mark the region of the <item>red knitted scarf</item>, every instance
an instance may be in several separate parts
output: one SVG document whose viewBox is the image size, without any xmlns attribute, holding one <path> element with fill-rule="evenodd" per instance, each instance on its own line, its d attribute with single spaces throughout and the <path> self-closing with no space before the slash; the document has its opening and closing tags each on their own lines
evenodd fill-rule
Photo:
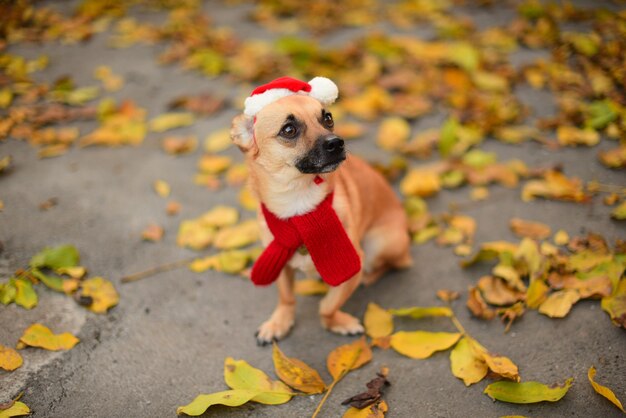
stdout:
<svg viewBox="0 0 626 418">
<path fill-rule="evenodd" d="M 262 204 L 262 210 L 268 226 L 273 235 L 274 239 L 255 262 L 252 269 L 251 278 L 255 285 L 267 285 L 276 280 L 280 272 L 296 251 L 304 244 L 308 250 L 315 266 L 324 281 L 332 286 L 336 286 L 346 281 L 358 273 L 361 268 L 360 259 L 344 228 L 332 207 L 333 193 L 330 193 L 313 211 L 286 219 L 279 219 Z"/>
</svg>

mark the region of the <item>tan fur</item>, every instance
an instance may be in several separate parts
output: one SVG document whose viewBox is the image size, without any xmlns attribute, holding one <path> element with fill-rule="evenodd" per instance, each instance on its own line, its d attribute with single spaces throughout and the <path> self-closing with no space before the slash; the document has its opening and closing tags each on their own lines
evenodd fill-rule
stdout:
<svg viewBox="0 0 626 418">
<path fill-rule="evenodd" d="M 410 246 L 406 216 L 399 200 L 384 178 L 358 157 L 350 156 L 333 172 L 319 175 L 326 181 L 318 185 L 313 182 L 315 174 L 303 174 L 295 166 L 295 162 L 312 148 L 317 138 L 331 133 L 319 121 L 322 105 L 314 99 L 299 94 L 280 99 L 258 112 L 256 123 L 242 114 L 233 120 L 232 138 L 245 154 L 250 173 L 249 184 L 254 194 L 277 216 L 285 218 L 310 211 L 316 207 L 330 191 L 335 191 L 333 206 L 362 260 L 363 270 L 347 282 L 331 289 L 320 303 L 320 313 L 323 326 L 332 331 L 342 334 L 363 333 L 363 328 L 358 319 L 340 310 L 359 284 L 371 284 L 390 268 L 406 268 L 411 265 Z M 278 278 L 279 301 L 274 313 L 258 330 L 258 341 L 265 342 L 284 337 L 295 322 L 294 267 L 309 274 L 316 272 L 309 256 L 296 254 Z M 305 132 L 293 143 L 276 136 L 289 113 L 305 123 Z M 261 227 L 263 245 L 271 243 L 272 236 L 260 211 L 258 218 Z"/>
</svg>

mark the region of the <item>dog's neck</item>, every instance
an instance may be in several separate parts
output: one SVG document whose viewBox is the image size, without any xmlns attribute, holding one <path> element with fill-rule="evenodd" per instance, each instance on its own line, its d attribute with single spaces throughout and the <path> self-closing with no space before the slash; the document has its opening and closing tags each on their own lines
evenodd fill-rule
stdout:
<svg viewBox="0 0 626 418">
<path fill-rule="evenodd" d="M 321 174 L 316 182 L 316 175 L 308 174 L 302 174 L 294 178 L 293 173 L 294 168 L 290 167 L 282 169 L 290 173 L 280 171 L 271 173 L 258 165 L 250 179 L 250 186 L 261 202 L 273 213 L 279 218 L 284 219 L 310 212 L 316 208 L 333 189 L 334 181 L 334 173 Z"/>
</svg>

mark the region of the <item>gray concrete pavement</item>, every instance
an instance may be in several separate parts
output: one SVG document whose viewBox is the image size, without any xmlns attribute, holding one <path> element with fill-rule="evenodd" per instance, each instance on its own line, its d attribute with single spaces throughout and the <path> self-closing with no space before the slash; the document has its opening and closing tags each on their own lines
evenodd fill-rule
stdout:
<svg viewBox="0 0 626 418">
<path fill-rule="evenodd" d="M 30 256 L 49 244 L 74 243 L 90 272 L 113 280 L 121 296 L 120 303 L 107 315 L 92 315 L 69 298 L 40 289 L 40 305 L 29 312 L 15 306 L 0 306 L 0 343 L 14 345 L 24 329 L 36 320 L 78 335 L 82 342 L 69 352 L 54 353 L 30 349 L 22 350 L 25 366 L 10 374 L 0 370 L 0 401 L 24 390 L 23 401 L 31 407 L 34 417 L 174 417 L 176 407 L 190 402 L 197 394 L 226 390 L 222 375 L 224 357 L 241 358 L 273 375 L 270 347 L 258 348 L 252 335 L 276 303 L 275 288 L 260 289 L 240 278 L 214 272 L 195 274 L 183 268 L 122 286 L 120 276 L 193 254 L 174 244 L 179 220 L 196 216 L 218 203 L 236 204 L 236 190 L 227 188 L 211 192 L 192 183 L 200 151 L 179 158 L 166 155 L 159 147 L 160 135 L 150 134 L 140 147 L 72 149 L 66 156 L 38 161 L 34 148 L 12 139 L 0 145 L 0 154 L 14 157 L 13 170 L 0 178 L 0 197 L 6 205 L 0 216 L 0 238 L 5 249 L 0 254 L 0 278 L 27 264 Z M 574 376 L 576 383 L 564 399 L 555 404 L 517 405 L 493 402 L 482 392 L 488 380 L 467 388 L 450 373 L 447 352 L 423 361 L 411 360 L 392 351 L 376 351 L 372 363 L 352 373 L 336 387 L 320 416 L 339 417 L 345 409 L 339 401 L 361 390 L 383 364 L 389 367 L 392 386 L 386 393 L 390 417 L 495 417 L 503 415 L 601 417 L 619 416 L 618 410 L 594 393 L 585 376 L 591 364 L 599 369 L 598 380 L 611 386 L 622 401 L 626 400 L 626 333 L 612 325 L 597 301 L 581 301 L 566 319 L 556 320 L 529 311 L 506 335 L 498 321 L 482 322 L 471 318 L 465 306 L 466 288 L 489 269 L 485 265 L 462 271 L 452 250 L 429 244 L 412 248 L 415 265 L 411 270 L 389 274 L 372 287 L 359 289 L 347 305 L 347 310 L 361 318 L 370 300 L 384 307 L 438 304 L 434 292 L 445 287 L 464 293 L 453 307 L 470 334 L 491 350 L 508 356 L 519 365 L 522 379 L 554 383 Z M 52 64 L 39 76 L 50 81 L 63 74 L 72 74 L 78 84 L 90 84 L 93 69 L 106 64 L 127 80 L 124 88 L 112 96 L 132 98 L 152 116 L 165 112 L 168 101 L 177 96 L 205 90 L 237 97 L 238 86 L 154 63 L 159 46 L 137 46 L 120 50 L 107 48 L 104 34 L 87 43 L 74 46 L 13 46 L 10 51 L 30 56 L 47 53 Z M 475 242 L 516 239 L 507 227 L 509 219 L 516 216 L 543 222 L 574 235 L 584 230 L 600 233 L 610 241 L 626 237 L 626 226 L 608 219 L 610 210 L 597 199 L 586 205 L 541 201 L 522 203 L 519 190 L 494 187 L 488 200 L 471 204 L 462 212 L 475 218 L 478 226 Z M 611 184 L 624 184 L 624 173 L 602 168 L 596 157 L 597 150 L 611 145 L 604 143 L 593 149 L 562 149 L 554 153 L 535 143 L 512 146 L 487 141 L 482 148 L 497 152 L 500 159 L 519 158 L 534 167 L 561 162 L 567 174 Z M 295 330 L 280 344 L 285 353 L 302 359 L 320 371 L 329 382 L 324 360 L 330 349 L 352 340 L 325 332 L 319 325 L 316 297 L 300 297 Z M 312 413 L 321 396 L 303 396 L 280 406 L 249 404 L 237 409 L 210 408 L 207 417 L 307 417 Z M 246 7 L 222 10 L 212 6 L 217 21 L 243 28 L 241 36 L 272 36 L 244 21 Z M 205 137 L 208 132 L 226 126 L 237 111 L 230 108 L 176 132 Z M 167 217 L 164 200 L 152 192 L 151 183 L 160 177 L 172 185 L 172 198 L 182 203 L 183 209 L 178 217 Z M 434 213 L 444 211 L 452 204 L 470 203 L 469 188 L 443 192 L 427 202 Z M 521 87 L 517 94 L 539 115 L 554 113 L 550 95 Z M 384 160 L 389 157 L 374 145 L 374 128 L 364 139 L 349 143 L 350 151 L 370 159 Z M 447 319 L 395 321 L 399 329 L 454 330 Z M 164 242 L 153 244 L 140 241 L 141 232 L 150 221 L 165 226 Z M 442 115 L 436 114 L 417 121 L 414 131 L 439 125 Z M 50 197 L 58 197 L 59 205 L 42 213 L 37 205 Z M 341 42 L 349 31 L 330 38 L 324 42 Z M 527 58 L 521 51 L 512 60 L 523 63 Z M 241 159 L 236 148 L 226 153 Z"/>
</svg>

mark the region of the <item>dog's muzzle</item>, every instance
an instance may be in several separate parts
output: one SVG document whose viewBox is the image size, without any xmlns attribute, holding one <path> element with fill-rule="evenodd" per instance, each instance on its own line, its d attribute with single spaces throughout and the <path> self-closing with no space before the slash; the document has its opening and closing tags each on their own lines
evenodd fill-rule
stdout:
<svg viewBox="0 0 626 418">
<path fill-rule="evenodd" d="M 301 173 L 312 174 L 327 173 L 333 171 L 346 159 L 346 155 L 344 145 L 344 140 L 334 135 L 318 138 L 313 148 L 311 148 L 307 154 L 297 161 L 295 165 Z"/>
</svg>

